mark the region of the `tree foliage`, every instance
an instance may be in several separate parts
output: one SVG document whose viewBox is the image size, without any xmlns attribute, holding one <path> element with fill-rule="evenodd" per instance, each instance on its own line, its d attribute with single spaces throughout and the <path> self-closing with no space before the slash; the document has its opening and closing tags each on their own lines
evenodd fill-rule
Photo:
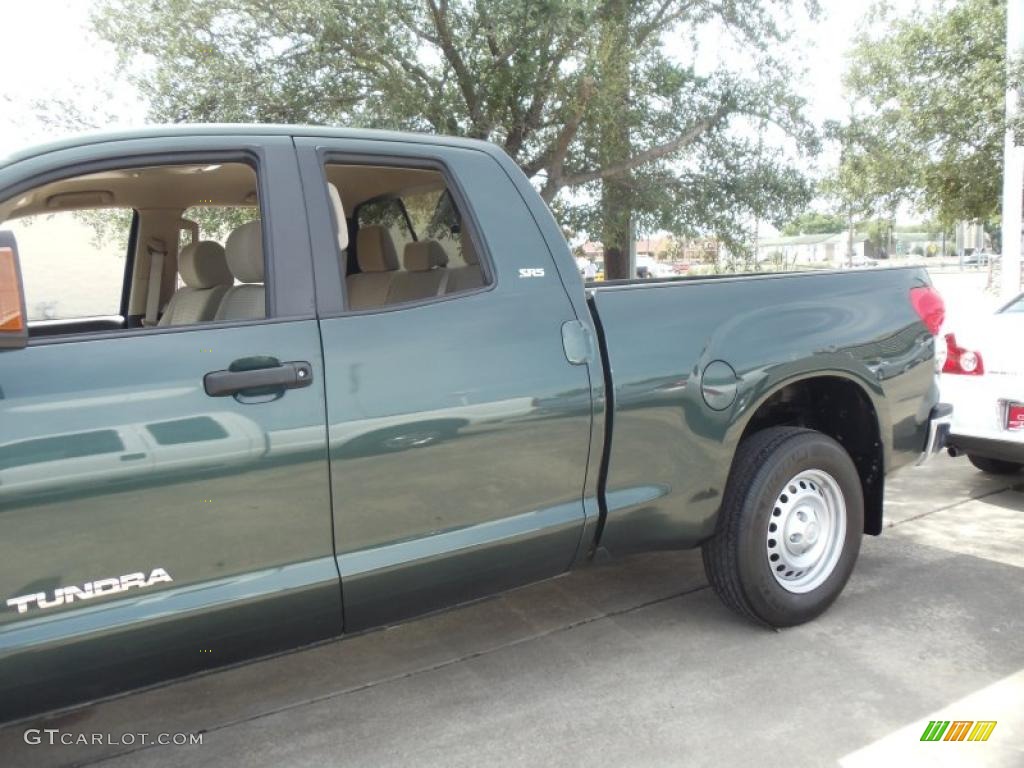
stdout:
<svg viewBox="0 0 1024 768">
<path fill-rule="evenodd" d="M 808 212 L 787 223 L 781 230 L 783 235 L 789 236 L 805 234 L 820 234 L 837 233 L 845 231 L 847 227 L 847 221 L 842 217 L 838 215 L 813 212 Z"/>
<path fill-rule="evenodd" d="M 599 235 L 609 211 L 601 206 L 604 181 L 616 180 L 620 188 L 615 203 L 634 215 L 642 230 L 664 229 L 684 234 L 708 231 L 738 245 L 745 239 L 745 223 L 754 215 L 783 220 L 806 201 L 810 190 L 792 161 L 793 153 L 815 149 L 816 134 L 802 116 L 803 102 L 790 90 L 791 72 L 772 52 L 787 39 L 787 20 L 794 6 L 815 8 L 814 0 L 207 0 L 102 0 L 93 22 L 100 35 L 116 45 L 127 73 L 150 103 L 152 119 L 169 122 L 271 122 L 351 125 L 469 136 L 496 142 L 516 161 L 567 226 Z M 746 48 L 753 63 L 746 74 L 725 67 L 705 73 L 667 53 L 662 42 L 668 32 L 695 45 L 702 30 L 722 30 Z M 749 128 L 756 123 L 771 125 L 788 140 L 788 150 L 764 151 Z"/>
<path fill-rule="evenodd" d="M 853 100 L 854 117 L 844 125 L 832 125 L 830 134 L 841 143 L 843 156 L 833 188 L 844 209 L 852 213 L 894 211 L 903 201 L 930 212 L 946 224 L 963 219 L 988 219 L 997 213 L 1000 203 L 1007 75 L 1005 40 L 1006 6 L 1004 0 L 961 0 L 938 6 L 932 13 L 890 19 L 884 6 L 876 6 L 871 19 L 883 22 L 887 32 L 876 38 L 863 31 L 856 40 L 845 81 Z"/>
</svg>

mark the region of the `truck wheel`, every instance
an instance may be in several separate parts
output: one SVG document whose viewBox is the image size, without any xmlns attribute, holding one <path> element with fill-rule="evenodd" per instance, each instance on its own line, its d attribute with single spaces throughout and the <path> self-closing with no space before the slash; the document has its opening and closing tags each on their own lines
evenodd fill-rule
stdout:
<svg viewBox="0 0 1024 768">
<path fill-rule="evenodd" d="M 840 594 L 850 575 L 858 555 L 863 527 L 863 496 L 860 478 L 851 458 L 839 443 L 818 431 L 789 427 L 775 427 L 759 431 L 741 443 L 734 459 L 714 536 L 702 545 L 703 560 L 707 577 L 722 602 L 742 616 L 775 628 L 805 623 L 823 612 Z"/>
<path fill-rule="evenodd" d="M 972 454 L 968 454 L 969 461 L 978 469 L 985 473 L 999 475 L 1005 475 L 1015 473 L 1021 469 L 1022 464 L 1013 462 L 989 458 Z"/>
</svg>

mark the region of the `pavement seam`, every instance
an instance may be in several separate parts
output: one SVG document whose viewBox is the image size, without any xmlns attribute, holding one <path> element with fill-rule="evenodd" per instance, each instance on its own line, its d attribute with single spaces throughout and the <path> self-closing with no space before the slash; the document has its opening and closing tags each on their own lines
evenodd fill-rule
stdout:
<svg viewBox="0 0 1024 768">
<path fill-rule="evenodd" d="M 428 666 L 355 686 L 324 694 L 238 719 L 224 722 L 212 727 L 199 729 L 193 733 L 209 734 L 283 713 L 371 689 L 380 686 L 436 671 L 464 662 L 469 661 L 575 629 L 593 623 L 627 614 L 709 589 L 710 585 L 706 584 L 618 610 L 595 615 L 558 627 L 483 650 L 474 652 Z M 175 745 L 150 744 L 133 749 L 71 764 L 75 768 L 97 765 L 156 748 Z"/>
<path fill-rule="evenodd" d="M 970 496 L 964 499 L 909 517 L 890 523 L 883 528 L 886 529 L 891 529 L 909 522 L 916 521 L 939 512 L 946 511 L 967 503 L 978 500 L 982 500 L 991 496 L 1008 491 L 1018 491 L 1024 489 L 1024 486 L 1017 484 L 1011 484 L 1004 487 L 985 492 L 976 496 Z"/>
</svg>

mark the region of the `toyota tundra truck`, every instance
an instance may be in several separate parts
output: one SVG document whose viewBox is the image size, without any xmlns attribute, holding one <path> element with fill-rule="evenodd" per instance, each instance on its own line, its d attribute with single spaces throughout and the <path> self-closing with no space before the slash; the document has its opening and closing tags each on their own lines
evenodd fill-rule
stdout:
<svg viewBox="0 0 1024 768">
<path fill-rule="evenodd" d="M 500 149 L 477 141 L 382 132 L 260 125 L 169 127 L 79 137 L 13 154 L 0 163 L 0 719 L 11 720 L 237 661 L 390 624 L 627 553 L 701 547 L 708 580 L 727 607 L 757 624 L 783 628 L 813 619 L 836 599 L 853 571 L 862 535 L 882 532 L 885 475 L 940 450 L 950 415 L 937 399 L 934 339 L 944 310 L 923 269 L 721 275 L 583 284 L 560 228 L 526 177 Z"/>
</svg>

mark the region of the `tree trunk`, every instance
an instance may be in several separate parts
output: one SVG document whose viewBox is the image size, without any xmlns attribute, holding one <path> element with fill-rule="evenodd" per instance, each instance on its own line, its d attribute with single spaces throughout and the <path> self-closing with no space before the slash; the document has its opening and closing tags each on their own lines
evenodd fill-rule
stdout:
<svg viewBox="0 0 1024 768">
<path fill-rule="evenodd" d="M 630 72 L 631 50 L 629 35 L 629 0 L 611 0 L 607 3 L 602 21 L 599 55 L 600 68 L 600 160 L 602 168 L 631 158 L 629 127 Z M 630 172 L 603 179 L 601 189 L 602 241 L 604 252 L 606 279 L 627 279 L 635 276 L 629 274 L 631 195 Z"/>
<path fill-rule="evenodd" d="M 635 276 L 629 274 L 630 238 L 630 192 L 628 184 L 617 178 L 613 178 L 604 181 L 602 188 L 601 206 L 602 218 L 602 231 L 601 240 L 604 249 L 605 279 L 609 280 L 620 279 L 628 279 Z"/>
</svg>

